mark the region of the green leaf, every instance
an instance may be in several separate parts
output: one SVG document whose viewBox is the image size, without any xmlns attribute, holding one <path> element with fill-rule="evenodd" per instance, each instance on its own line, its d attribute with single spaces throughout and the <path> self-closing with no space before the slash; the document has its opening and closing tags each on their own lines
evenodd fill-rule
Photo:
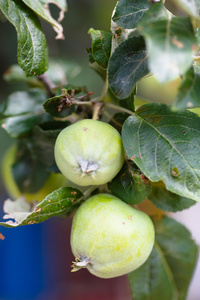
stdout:
<svg viewBox="0 0 200 300">
<path fill-rule="evenodd" d="M 40 190 L 47 180 L 49 176 L 49 171 L 45 168 L 44 164 L 37 160 L 33 152 L 32 153 L 31 145 L 28 143 L 23 142 L 25 141 L 21 141 L 18 146 L 15 157 L 14 162 L 12 165 L 12 173 L 14 180 L 16 183 L 19 189 L 22 194 L 29 193 L 34 193 Z"/>
<path fill-rule="evenodd" d="M 199 97 L 200 93 L 200 75 L 199 73 L 195 73 L 193 69 L 190 69 L 183 77 L 181 84 L 179 88 L 177 96 L 175 100 L 174 107 L 179 108 L 186 108 L 199 107 L 200 105 L 200 101 Z"/>
<path fill-rule="evenodd" d="M 152 201 L 155 206 L 162 210 L 167 211 L 174 212 L 183 210 L 188 208 L 196 203 L 195 201 L 179 195 L 173 193 L 169 191 L 165 188 L 164 184 L 160 183 L 156 184 L 152 184 L 152 190 L 148 197 L 148 199 Z"/>
<path fill-rule="evenodd" d="M 162 300 L 185 300 L 187 295 L 188 288 L 196 265 L 198 254 L 198 247 L 192 239 L 189 231 L 184 226 L 172 219 L 165 216 L 160 220 L 154 222 L 155 228 L 155 234 L 156 242 L 153 250 L 148 260 L 138 269 L 129 274 L 128 277 L 130 284 L 133 299 L 138 300 L 160 299 L 162 294 Z"/>
<path fill-rule="evenodd" d="M 121 0 L 119 1 L 118 1 L 114 15 L 112 19 L 115 22 L 122 28 L 131 29 L 135 28 L 145 12 L 149 9 L 149 5 L 147 1 L 148 0 Z"/>
<path fill-rule="evenodd" d="M 129 110 L 133 112 L 135 111 L 135 105 L 134 101 L 135 99 L 136 88 L 135 88 L 130 95 L 126 98 L 125 98 L 121 101 L 120 101 L 119 105 L 123 107 L 128 109 Z"/>
<path fill-rule="evenodd" d="M 71 214 L 75 210 L 76 210 L 81 203 L 81 199 L 84 195 L 78 190 L 73 188 L 67 187 L 62 187 L 48 195 L 42 202 L 38 204 L 32 212 L 28 212 L 29 207 L 27 207 L 28 204 L 24 202 L 25 208 L 23 212 L 21 203 L 17 211 L 16 206 L 18 207 L 18 203 L 14 201 L 9 200 L 5 201 L 4 206 L 4 212 L 8 214 L 4 216 L 4 219 L 14 219 L 15 222 L 10 221 L 4 222 L 0 222 L 0 225 L 11 228 L 24 225 L 40 223 L 50 218 L 50 217 L 57 216 L 63 214 L 67 215 Z M 22 202 L 21 197 L 15 201 Z"/>
<path fill-rule="evenodd" d="M 44 104 L 44 109 L 50 114 L 55 117 L 63 118 L 73 113 L 74 111 L 74 105 L 73 107 L 70 101 L 68 102 L 62 94 L 61 96 L 57 96 L 47 99 Z"/>
<path fill-rule="evenodd" d="M 58 122 L 54 121 L 50 123 L 48 122 L 43 124 L 43 126 L 35 126 L 33 130 L 31 138 L 30 137 L 28 141 L 30 146 L 31 143 L 32 154 L 33 152 L 35 157 L 37 157 L 37 161 L 41 164 L 45 165 L 47 167 L 45 168 L 50 168 L 54 167 L 55 163 L 54 152 L 54 148 L 56 139 L 61 130 L 65 128 L 66 126 L 70 125 L 70 122 Z M 52 124 L 52 128 L 50 128 L 44 129 L 44 126 L 48 126 L 48 128 L 50 124 Z"/>
<path fill-rule="evenodd" d="M 130 114 L 122 113 L 117 113 L 113 115 L 109 122 L 109 124 L 113 126 L 114 128 L 118 130 L 119 133 L 121 133 L 122 128 L 123 124 L 129 115 Z"/>
<path fill-rule="evenodd" d="M 135 114 L 129 117 L 125 122 L 122 129 L 122 137 L 127 157 L 132 160 L 151 181 L 156 182 L 160 180 L 164 182 L 168 190 L 182 196 L 198 201 L 200 201 L 200 162 L 199 158 L 200 150 L 200 118 L 195 114 L 187 110 L 177 111 L 173 111 L 169 105 L 152 103 L 140 107 Z"/>
<path fill-rule="evenodd" d="M 111 50 L 112 34 L 109 32 L 102 31 L 98 30 L 95 30 L 92 28 L 88 31 L 90 35 L 91 33 L 92 41 L 92 54 L 94 59 L 101 68 L 106 69 L 108 64 L 108 62 L 110 55 Z"/>
<path fill-rule="evenodd" d="M 134 112 L 135 110 L 135 102 L 136 88 L 134 88 L 132 92 L 127 98 L 121 99 L 120 99 L 115 96 L 110 88 L 111 87 L 108 87 L 106 97 L 106 101 L 108 98 L 108 101 L 113 102 L 120 106 L 129 110 L 130 111 Z M 123 113 L 123 115 L 128 117 L 131 114 L 127 112 Z"/>
<path fill-rule="evenodd" d="M 169 267 L 173 275 L 174 280 L 178 291 L 178 300 L 185 300 L 187 295 L 188 288 L 197 262 L 198 256 L 198 247 L 192 239 L 189 231 L 184 226 L 173 219 L 165 216 L 162 220 L 158 220 L 154 222 L 155 226 L 156 236 L 156 240 L 160 247 L 165 257 Z"/>
<path fill-rule="evenodd" d="M 156 299 L 169 300 L 178 300 L 176 287 L 175 286 L 172 275 L 165 258 L 159 246 L 156 243 L 148 260 L 138 269 L 130 273 L 128 276 L 130 286 L 132 295 L 134 300 L 152 300 Z"/>
<path fill-rule="evenodd" d="M 7 118 L 2 120 L 2 128 L 13 138 L 20 138 L 29 136 L 30 133 L 33 127 L 39 124 L 48 120 L 49 120 L 49 117 L 47 115 L 41 114 L 43 115 L 26 114 L 24 115 L 23 115 L 12 117 Z"/>
<path fill-rule="evenodd" d="M 22 70 L 21 67 L 17 64 L 10 66 L 3 75 L 3 79 L 8 82 L 16 83 L 19 82 L 25 82 L 31 87 L 38 87 L 43 88 L 43 84 L 42 83 L 37 77 L 27 77 L 25 71 Z"/>
<path fill-rule="evenodd" d="M 24 114 L 28 114 L 32 112 L 39 112 L 44 113 L 43 106 L 43 104 L 46 99 L 46 94 L 42 91 L 39 89 L 31 89 L 28 91 L 23 91 L 15 92 L 9 95 L 9 96 L 6 102 L 5 100 L 6 106 L 6 107 L 3 113 L 3 117 L 6 118 L 13 116 L 21 115 Z"/>
<path fill-rule="evenodd" d="M 14 26 L 17 32 L 18 42 L 18 61 L 21 68 L 25 71 L 27 76 L 34 76 L 42 74 L 47 70 L 48 66 L 48 50 L 44 33 L 43 32 L 38 18 L 36 14 L 21 1 L 13 0 L 0 0 L 0 6 L 2 11 L 6 17 Z"/>
<path fill-rule="evenodd" d="M 87 92 L 84 87 L 80 87 L 67 85 L 67 86 L 60 91 L 59 89 L 57 92 L 58 95 L 53 97 L 46 100 L 43 106 L 46 111 L 51 115 L 55 117 L 63 118 L 71 114 L 75 111 L 75 105 L 73 104 L 73 100 L 75 100 L 75 94 L 77 94 L 81 92 Z M 88 97 L 88 93 L 86 97 L 87 98 Z"/>
<path fill-rule="evenodd" d="M 151 190 L 151 184 L 149 181 L 132 162 L 130 162 L 122 168 L 122 169 L 118 174 L 112 181 L 108 183 L 108 188 L 111 192 L 113 194 L 118 197 L 125 202 L 133 205 L 139 203 L 140 203 L 145 199 L 146 199 L 149 194 Z"/>
<path fill-rule="evenodd" d="M 126 98 L 133 92 L 136 82 L 148 73 L 147 64 L 147 57 L 145 48 L 145 44 L 143 39 L 140 35 L 139 37 L 133 37 L 126 40 L 120 43 L 118 47 L 115 50 L 110 59 L 108 69 L 108 76 L 109 82 L 111 89 L 118 99 L 122 99 Z"/>
<path fill-rule="evenodd" d="M 148 59 L 148 65 L 152 73 L 156 76 L 157 80 L 163 83 L 174 79 L 183 74 L 192 66 L 193 60 L 193 48 L 196 42 L 193 32 L 193 27 L 188 17 L 174 17 L 166 11 L 162 2 L 159 2 L 154 4 L 144 16 L 138 26 L 140 33 L 144 36 L 149 54 Z"/>
<path fill-rule="evenodd" d="M 39 89 L 33 89 L 26 92 L 25 91 L 12 93 L 8 98 L 3 105 L 4 106 L 4 110 L 1 115 L 1 120 L 2 126 L 7 132 L 10 136 L 15 138 L 23 136 L 28 134 L 32 129 L 36 125 L 50 118 L 45 112 L 43 108 L 43 104 L 46 99 L 46 94 Z"/>
<path fill-rule="evenodd" d="M 48 0 L 33 0 L 35 1 L 29 0 L 21 0 L 28 6 L 37 14 L 42 18 L 53 26 L 53 28 L 57 34 L 56 39 L 64 39 L 63 30 L 63 28 L 60 23 L 63 19 L 64 18 L 64 14 L 67 10 L 67 4 L 65 0 L 52 0 L 54 1 Z M 57 21 L 51 16 L 51 11 L 50 13 L 49 4 L 51 3 L 57 5 L 60 10 L 60 12 L 59 17 Z"/>
<path fill-rule="evenodd" d="M 45 73 L 48 79 L 56 86 L 66 85 L 68 81 L 73 79 L 79 74 L 81 70 L 80 66 L 72 61 L 65 60 L 63 59 L 50 59 L 49 62 L 49 67 L 46 73 Z M 21 69 L 19 65 L 11 65 L 6 71 L 3 75 L 3 79 L 9 82 L 25 82 L 31 86 L 32 87 L 39 87 L 45 89 L 45 88 L 42 82 L 36 77 L 26 77 L 26 73 Z"/>
</svg>

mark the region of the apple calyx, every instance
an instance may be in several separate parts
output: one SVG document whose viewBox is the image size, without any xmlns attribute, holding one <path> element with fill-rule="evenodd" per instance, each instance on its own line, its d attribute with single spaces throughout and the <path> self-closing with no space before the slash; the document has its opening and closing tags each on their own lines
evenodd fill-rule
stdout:
<svg viewBox="0 0 200 300">
<path fill-rule="evenodd" d="M 89 258 L 87 257 L 83 258 L 75 258 L 75 262 L 72 262 L 72 267 L 71 265 L 72 269 L 71 272 L 75 272 L 78 271 L 83 268 L 87 268 L 88 264 L 91 264 L 91 262 Z"/>
<path fill-rule="evenodd" d="M 89 175 L 91 175 L 93 178 L 96 170 L 97 171 L 99 167 L 98 163 L 92 162 L 86 160 L 82 160 L 80 164 L 80 167 L 82 172 L 82 176 Z"/>
</svg>

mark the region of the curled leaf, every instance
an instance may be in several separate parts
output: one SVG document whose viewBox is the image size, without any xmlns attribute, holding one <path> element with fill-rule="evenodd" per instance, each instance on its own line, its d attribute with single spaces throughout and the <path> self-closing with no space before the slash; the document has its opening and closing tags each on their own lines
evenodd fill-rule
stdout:
<svg viewBox="0 0 200 300">
<path fill-rule="evenodd" d="M 53 26 L 53 28 L 57 34 L 56 39 L 64 39 L 63 30 L 63 28 L 60 23 L 63 19 L 64 18 L 64 14 L 67 10 L 67 5 L 65 0 L 56 0 L 52 1 L 46 0 L 39 0 L 35 1 L 29 0 L 23 0 L 24 3 L 28 6 L 37 14 Z M 60 12 L 58 20 L 55 20 L 52 16 L 49 7 L 50 2 L 56 5 L 60 10 Z"/>
</svg>

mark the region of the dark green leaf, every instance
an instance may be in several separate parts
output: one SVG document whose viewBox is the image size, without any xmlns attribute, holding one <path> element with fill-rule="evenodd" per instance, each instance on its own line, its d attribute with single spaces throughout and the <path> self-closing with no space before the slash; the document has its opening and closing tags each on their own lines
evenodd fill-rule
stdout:
<svg viewBox="0 0 200 300">
<path fill-rule="evenodd" d="M 149 194 L 151 190 L 151 184 L 149 181 L 132 162 L 128 162 L 122 169 L 119 173 L 112 181 L 108 183 L 108 187 L 109 189 L 112 193 L 113 194 L 118 197 L 125 202 L 133 205 L 139 203 L 140 203 L 145 199 L 146 199 Z"/>
<path fill-rule="evenodd" d="M 174 212 L 183 210 L 188 208 L 196 203 L 195 201 L 179 195 L 173 193 L 169 191 L 165 188 L 164 184 L 160 183 L 156 184 L 152 184 L 152 190 L 149 196 L 148 195 L 148 199 L 152 201 L 155 206 L 162 210 Z"/>
<path fill-rule="evenodd" d="M 149 9 L 149 5 L 147 1 L 148 0 L 121 0 L 117 3 L 115 12 L 113 17 L 113 21 L 117 23 L 120 27 L 124 28 L 131 29 L 135 28 L 145 12 Z"/>
<path fill-rule="evenodd" d="M 26 72 L 27 76 L 33 76 L 43 74 L 47 70 L 48 66 L 48 53 L 46 41 L 45 36 L 43 32 L 38 18 L 36 14 L 28 7 L 21 1 L 15 0 L 0 0 L 0 6 L 2 11 L 10 22 L 15 26 L 17 32 L 18 40 L 18 62 L 22 69 Z"/>
<path fill-rule="evenodd" d="M 129 110 L 133 112 L 135 111 L 135 105 L 134 101 L 136 89 L 134 89 L 132 93 L 126 98 L 119 102 L 121 103 L 119 103 L 120 105 L 121 106 L 128 109 Z"/>
<path fill-rule="evenodd" d="M 88 53 L 89 61 L 92 65 L 95 61 L 95 60 L 92 53 L 92 48 L 86 48 L 86 52 Z"/>
<path fill-rule="evenodd" d="M 178 300 L 185 300 L 186 298 L 189 285 L 195 268 L 198 256 L 198 247 L 192 239 L 190 233 L 184 226 L 173 219 L 165 216 L 162 220 L 155 221 L 156 240 L 160 247 L 165 257 L 169 267 L 173 275 L 174 280 L 178 291 Z"/>
<path fill-rule="evenodd" d="M 68 103 L 67 100 L 62 94 L 61 96 L 57 96 L 47 99 L 45 103 L 44 104 L 44 109 L 50 114 L 55 117 L 63 118 L 73 113 L 75 108 L 70 101 Z"/>
<path fill-rule="evenodd" d="M 0 120 L 3 118 L 4 112 L 6 109 L 6 105 L 7 107 L 6 101 L 2 101 L 4 102 L 0 103 Z"/>
<path fill-rule="evenodd" d="M 110 56 L 111 48 L 112 34 L 109 32 L 102 31 L 98 30 L 95 30 L 91 28 L 89 31 L 90 35 L 91 33 L 92 41 L 92 51 L 93 57 L 94 59 L 101 68 L 106 69 L 108 64 L 108 61 Z"/>
<path fill-rule="evenodd" d="M 193 27 L 188 17 L 175 17 L 166 11 L 161 1 L 153 5 L 138 24 L 138 28 L 140 32 L 145 38 L 147 49 L 149 53 L 148 60 L 148 65 L 152 73 L 156 76 L 157 80 L 163 83 L 176 78 L 180 75 L 182 75 L 191 67 L 193 60 L 193 48 L 196 42 L 193 32 Z"/>
<path fill-rule="evenodd" d="M 10 207 L 8 212 L 4 207 L 4 211 L 8 214 L 3 218 L 8 219 L 15 219 L 15 222 L 13 223 L 9 221 L 5 222 L 0 222 L 0 225 L 11 228 L 23 225 L 34 224 L 43 222 L 51 217 L 56 216 L 63 214 L 68 215 L 72 213 L 81 203 L 81 199 L 84 195 L 78 190 L 73 188 L 67 187 L 62 187 L 48 195 L 43 201 L 36 206 L 33 212 L 27 212 L 24 214 L 25 218 L 23 218 L 22 212 L 14 210 L 13 213 Z"/>
<path fill-rule="evenodd" d="M 63 118 L 71 114 L 75 111 L 75 106 L 73 103 L 74 98 L 75 96 L 74 95 L 83 91 L 87 92 L 82 87 L 70 86 L 69 85 L 62 89 L 62 95 L 60 89 L 57 93 L 60 95 L 47 99 L 44 104 L 44 106 L 43 104 L 45 110 L 50 114 L 55 117 Z"/>
<path fill-rule="evenodd" d="M 106 98 L 106 100 L 113 102 L 120 106 L 128 109 L 129 110 L 133 112 L 135 111 L 135 106 L 134 99 L 135 101 L 136 88 L 134 88 L 134 89 L 130 95 L 126 98 L 122 99 L 122 100 L 118 98 L 115 96 L 109 86 L 108 88 Z"/>
<path fill-rule="evenodd" d="M 40 128 L 42 133 L 42 131 L 44 131 L 44 135 L 49 134 L 49 132 L 51 136 L 51 132 L 56 135 L 56 131 L 60 131 L 72 123 L 69 121 L 65 121 L 61 120 L 63 121 L 53 120 L 55 119 L 48 121 L 40 124 L 40 126 L 38 128 Z M 36 126 L 33 130 L 33 136 L 34 134 L 34 133 L 35 128 L 37 132 L 37 127 Z"/>
<path fill-rule="evenodd" d="M 129 117 L 125 122 L 122 129 L 122 137 L 126 153 L 129 159 L 134 161 L 145 175 L 149 179 L 154 182 L 160 181 L 164 181 L 167 189 L 179 195 L 198 201 L 200 201 L 200 162 L 199 158 L 200 152 L 200 118 L 195 114 L 187 110 L 179 111 L 173 111 L 168 105 L 152 103 L 140 107 L 135 114 Z"/>
<path fill-rule="evenodd" d="M 54 1 L 46 0 L 39 0 L 35 1 L 29 0 L 22 0 L 25 4 L 29 6 L 32 10 L 46 21 L 51 24 L 53 28 L 57 34 L 56 39 L 64 39 L 63 33 L 63 29 L 60 23 L 63 20 L 64 16 L 65 11 L 66 13 L 67 8 L 67 4 L 65 0 L 52 0 Z M 52 3 L 56 4 L 60 10 L 59 18 L 57 21 L 51 16 L 51 12 L 49 8 L 49 4 Z"/>
<path fill-rule="evenodd" d="M 6 102 L 6 108 L 4 109 L 1 122 L 3 127 L 11 137 L 17 138 L 26 135 L 31 131 L 34 126 L 39 124 L 50 119 L 50 116 L 46 114 L 43 108 L 43 104 L 46 99 L 46 94 L 38 89 L 34 89 L 27 92 L 20 92 L 12 93 L 8 98 Z"/>
<path fill-rule="evenodd" d="M 36 126 L 33 130 L 31 138 L 29 139 L 29 143 L 31 143 L 31 145 L 32 151 L 37 158 L 38 162 L 43 164 L 48 168 L 50 168 L 55 165 L 54 152 L 54 148 L 56 139 L 61 130 L 67 126 L 70 125 L 70 122 L 54 122 L 51 124 L 55 127 L 52 129 L 48 128 L 50 129 L 45 130 L 40 126 Z M 45 123 L 47 124 L 43 124 L 43 127 L 48 125 L 50 123 Z M 60 127 L 57 126 L 59 125 Z"/>
<path fill-rule="evenodd" d="M 200 92 L 200 74 L 198 73 L 194 73 L 193 69 L 190 69 L 183 77 L 182 82 L 179 88 L 178 92 L 174 105 L 177 108 L 189 108 L 196 107 L 200 106 L 200 96 L 199 98 Z"/>
<path fill-rule="evenodd" d="M 113 92 L 117 98 L 122 99 L 127 98 L 133 92 L 136 82 L 148 73 L 147 64 L 147 55 L 145 49 L 145 44 L 143 38 L 139 36 L 140 37 L 134 37 L 130 38 L 119 44 L 119 45 L 115 50 L 111 57 L 109 62 L 108 73 L 108 77 L 110 86 Z"/>
<path fill-rule="evenodd" d="M 121 133 L 122 128 L 123 124 L 129 115 L 125 113 L 117 113 L 113 115 L 109 122 L 110 126 L 111 125 L 118 130 L 119 133 Z"/>
<path fill-rule="evenodd" d="M 160 299 L 165 300 L 185 300 L 187 295 L 188 288 L 196 265 L 198 254 L 198 247 L 191 238 L 190 232 L 182 225 L 174 220 L 165 216 L 160 220 L 154 221 L 156 242 L 153 250 L 148 260 L 138 269 L 129 274 L 128 276 L 133 297 L 133 299 L 138 300 Z"/>
<path fill-rule="evenodd" d="M 13 177 L 19 189 L 22 194 L 29 193 L 34 193 L 40 190 L 41 188 L 45 183 L 49 175 L 49 173 L 45 167 L 41 162 L 37 160 L 34 154 L 30 148 L 30 146 L 25 143 L 21 142 L 18 147 L 14 163 L 12 166 L 12 171 Z"/>
<path fill-rule="evenodd" d="M 132 295 L 134 300 L 155 300 L 159 299 L 166 300 L 178 300 L 177 292 L 171 271 L 169 268 L 165 258 L 159 246 L 156 243 L 148 260 L 138 269 L 130 273 L 128 276 L 130 286 Z"/>
<path fill-rule="evenodd" d="M 36 115 L 32 114 L 26 114 L 18 116 L 12 117 L 11 117 L 2 120 L 2 127 L 12 138 L 16 138 L 25 137 L 29 135 L 33 127 L 41 123 L 49 120 L 49 116 L 48 115 L 40 114 Z"/>
</svg>

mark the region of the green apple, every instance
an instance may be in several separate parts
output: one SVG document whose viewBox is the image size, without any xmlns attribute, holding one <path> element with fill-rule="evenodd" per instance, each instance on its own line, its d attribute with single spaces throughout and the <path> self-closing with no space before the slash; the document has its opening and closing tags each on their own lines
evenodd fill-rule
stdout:
<svg viewBox="0 0 200 300">
<path fill-rule="evenodd" d="M 110 278 L 120 276 L 128 273 L 140 267 L 148 258 L 152 250 L 154 242 L 154 237 L 155 233 L 153 224 L 149 216 L 142 212 L 135 209 L 119 199 L 109 194 L 98 194 L 91 197 L 82 204 L 78 209 L 73 219 L 71 234 L 71 248 L 75 258 L 72 271 L 76 271 L 82 268 L 87 268 L 92 274 L 102 278 Z"/>
<path fill-rule="evenodd" d="M 58 167 L 63 174 L 67 178 L 71 181 L 80 186 L 99 185 L 106 183 L 114 178 L 120 170 L 124 161 L 124 151 L 121 136 L 115 128 L 108 124 L 100 121 L 89 119 L 85 119 L 67 127 L 61 131 L 57 138 L 55 145 L 55 159 Z"/>
<path fill-rule="evenodd" d="M 5 155 L 3 159 L 2 166 L 2 176 L 4 183 L 6 189 L 9 195 L 12 199 L 16 199 L 22 196 L 24 196 L 28 202 L 39 202 L 43 200 L 47 195 L 56 189 L 63 186 L 68 185 L 68 183 L 65 177 L 61 174 L 50 173 L 50 174 L 46 182 L 40 190 L 34 193 L 30 193 L 22 194 L 19 189 L 14 179 L 12 172 L 12 165 L 13 165 L 17 148 L 16 144 L 13 144 L 8 150 Z"/>
</svg>

